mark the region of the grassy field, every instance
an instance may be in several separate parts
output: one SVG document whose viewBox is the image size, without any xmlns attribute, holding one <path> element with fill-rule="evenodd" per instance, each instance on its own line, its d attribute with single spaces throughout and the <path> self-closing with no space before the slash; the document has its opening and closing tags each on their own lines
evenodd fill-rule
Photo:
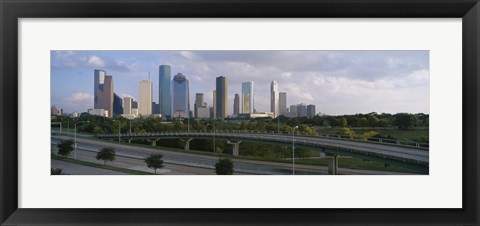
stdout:
<svg viewBox="0 0 480 226">
<path fill-rule="evenodd" d="M 389 165 L 391 166 L 386 166 L 382 163 L 370 161 L 366 161 L 359 159 L 347 157 L 348 158 L 339 158 L 338 163 L 340 168 L 357 169 L 371 170 L 386 171 L 398 172 L 415 173 L 420 173 L 416 171 L 406 168 L 395 166 Z M 329 159 L 327 158 L 320 158 L 316 159 L 296 159 L 295 162 L 296 164 L 311 165 L 327 166 Z M 261 160 L 266 161 L 281 162 L 286 163 L 290 163 L 293 161 L 290 159 L 263 159 L 252 157 L 242 157 L 242 159 Z"/>
<path fill-rule="evenodd" d="M 410 129 L 406 130 L 394 129 L 384 129 L 380 128 L 370 129 L 363 128 L 359 129 L 353 128 L 349 128 L 352 130 L 357 134 L 362 134 L 366 132 L 373 131 L 377 132 L 380 134 L 378 135 L 387 136 L 389 135 L 399 140 L 410 141 L 417 141 L 422 137 L 426 138 L 428 141 L 429 135 L 429 129 Z M 338 132 L 342 132 L 343 128 L 329 128 L 325 129 L 320 129 L 317 131 L 321 134 L 337 134 Z"/>
<path fill-rule="evenodd" d="M 51 158 L 57 160 L 73 163 L 91 167 L 99 168 L 109 170 L 116 171 L 129 174 L 136 175 L 154 175 L 154 173 L 149 173 L 147 172 L 134 170 L 123 168 L 112 166 L 99 164 L 86 161 L 72 159 L 67 157 L 57 155 L 52 153 Z"/>
<path fill-rule="evenodd" d="M 351 158 L 339 158 L 339 168 L 359 169 L 400 172 L 415 173 L 416 171 L 401 167 L 395 166 L 386 166 L 382 163 L 370 161 L 365 161 L 361 159 Z M 216 153 L 205 151 L 192 150 L 186 151 L 183 149 L 179 149 L 168 147 L 144 145 L 145 144 L 127 143 L 121 143 L 124 145 L 134 146 L 147 148 L 167 150 L 171 151 L 205 155 L 223 157 L 227 156 L 234 159 L 240 159 L 253 160 L 288 163 L 291 163 L 291 159 L 271 158 L 251 156 L 244 156 L 234 157 L 228 154 Z M 318 158 L 314 159 L 296 159 L 297 164 L 313 165 L 328 166 L 328 159 L 324 158 Z M 101 140 L 107 142 L 113 143 L 117 143 L 117 141 L 105 140 L 93 138 L 83 138 L 81 139 Z M 394 130 L 389 130 L 390 134 L 401 133 L 404 131 Z M 329 134 L 333 134 L 340 129 L 329 129 L 331 133 Z M 428 135 L 428 130 L 420 130 L 423 131 Z M 363 130 L 366 131 L 371 131 L 369 130 Z M 96 164 L 102 166 L 104 165 Z"/>
</svg>

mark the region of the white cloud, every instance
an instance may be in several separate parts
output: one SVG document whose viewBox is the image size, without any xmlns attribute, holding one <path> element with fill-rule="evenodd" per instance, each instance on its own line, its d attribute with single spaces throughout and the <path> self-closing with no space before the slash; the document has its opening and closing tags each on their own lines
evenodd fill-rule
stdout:
<svg viewBox="0 0 480 226">
<path fill-rule="evenodd" d="M 180 51 L 180 55 L 190 60 L 196 59 L 195 58 L 195 54 L 193 52 L 189 51 Z"/>
<path fill-rule="evenodd" d="M 86 57 L 79 56 L 78 57 L 74 51 L 53 51 L 52 60 L 52 64 L 53 68 L 71 68 L 76 67 L 79 65 L 81 65 L 87 61 Z"/>
<path fill-rule="evenodd" d="M 105 62 L 100 57 L 96 56 L 91 56 L 88 60 L 88 64 L 89 66 L 98 67 L 103 67 L 105 66 Z"/>
<path fill-rule="evenodd" d="M 90 101 L 94 100 L 93 99 L 93 94 L 84 92 L 76 92 L 78 93 L 74 93 L 66 98 L 67 101 L 76 103 L 80 103 Z"/>
<path fill-rule="evenodd" d="M 71 68 L 75 65 L 91 70 L 93 66 L 100 67 L 115 76 L 115 88 L 117 93 L 124 93 L 138 94 L 137 77 L 147 78 L 149 71 L 154 82 L 154 101 L 158 95 L 158 66 L 164 64 L 172 65 L 172 77 L 178 73 L 182 73 L 190 80 L 191 104 L 195 98 L 195 93 L 204 93 L 206 102 L 212 106 L 212 92 L 215 88 L 215 78 L 222 75 L 228 77 L 228 112 L 232 111 L 233 93 L 241 93 L 241 83 L 245 81 L 254 81 L 255 107 L 258 111 L 270 111 L 270 81 L 277 80 L 279 84 L 279 91 L 287 91 L 287 105 L 303 103 L 317 105 L 317 110 L 329 114 L 339 114 L 375 111 L 380 112 L 428 112 L 429 100 L 429 80 L 430 76 L 428 58 L 428 52 L 424 51 L 157 51 L 146 52 L 124 51 L 117 53 L 100 51 L 82 52 L 61 51 L 52 53 L 52 65 L 62 64 Z M 122 94 L 123 97 L 131 94 Z M 91 75 L 89 70 L 86 74 Z"/>
</svg>

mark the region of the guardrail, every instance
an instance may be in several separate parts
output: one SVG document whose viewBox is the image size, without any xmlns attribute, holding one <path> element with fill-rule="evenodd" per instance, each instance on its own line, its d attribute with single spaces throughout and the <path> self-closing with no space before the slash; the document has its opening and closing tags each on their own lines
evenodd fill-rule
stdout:
<svg viewBox="0 0 480 226">
<path fill-rule="evenodd" d="M 205 136 L 212 136 L 212 134 L 216 134 L 218 136 L 222 133 L 229 133 L 228 137 L 234 134 L 269 134 L 290 135 L 293 133 L 287 132 L 264 131 L 242 130 L 219 130 L 215 131 L 209 130 L 197 131 L 195 130 L 190 132 L 186 131 L 171 131 L 167 132 L 145 133 L 132 133 L 120 134 L 121 137 L 128 138 L 144 137 L 167 136 L 186 136 L 190 135 Z M 315 135 L 311 135 L 304 133 L 295 133 L 295 136 L 304 137 L 318 137 L 341 140 L 346 140 L 389 145 L 407 147 L 411 147 L 424 150 L 429 150 L 429 143 L 388 139 L 378 138 L 369 138 L 357 137 L 341 135 L 323 134 Z M 99 138 L 118 138 L 119 134 L 97 134 L 96 137 Z"/>
</svg>

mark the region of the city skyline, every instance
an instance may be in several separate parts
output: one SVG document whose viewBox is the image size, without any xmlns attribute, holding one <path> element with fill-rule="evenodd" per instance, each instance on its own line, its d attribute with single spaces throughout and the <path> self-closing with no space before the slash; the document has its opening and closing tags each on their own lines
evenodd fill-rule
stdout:
<svg viewBox="0 0 480 226">
<path fill-rule="evenodd" d="M 90 108 L 94 108 L 92 86 L 84 87 L 84 80 L 91 83 L 93 69 L 106 70 L 115 82 L 115 93 L 121 97 L 132 96 L 135 100 L 139 100 L 139 93 L 130 87 L 141 80 L 145 80 L 149 73 L 144 68 L 155 74 L 161 65 L 170 65 L 168 75 L 180 73 L 184 74 L 190 82 L 191 93 L 204 93 L 207 106 L 213 106 L 213 92 L 216 88 L 216 78 L 223 75 L 227 78 L 226 116 L 233 114 L 233 102 L 235 93 L 242 93 L 242 83 L 248 81 L 257 83 L 253 92 L 255 96 L 255 109 L 259 112 L 270 112 L 270 83 L 274 80 L 278 81 L 278 92 L 288 92 L 287 106 L 302 103 L 316 105 L 317 112 L 335 115 L 340 114 L 376 112 L 395 113 L 400 112 L 429 113 L 429 90 L 428 51 L 52 51 L 52 104 L 63 108 L 65 112 L 84 112 Z M 157 65 L 142 66 L 141 57 L 153 58 L 162 54 L 171 57 L 159 59 Z M 316 66 L 312 63 L 299 63 L 297 58 L 302 55 L 308 62 L 313 57 L 327 61 L 333 65 L 320 61 L 316 63 L 324 66 Z M 226 67 L 222 73 L 210 73 L 226 62 Z M 154 75 L 153 86 L 159 88 L 159 81 Z M 153 88 L 153 97 L 159 97 L 159 89 Z M 188 102 L 194 102 L 195 95 L 190 95 Z M 83 75 L 89 70 L 90 78 Z M 151 100 L 158 103 L 158 99 L 154 98 Z M 327 57 L 335 59 L 340 62 L 333 61 Z M 180 63 L 170 64 L 176 60 Z M 130 65 L 126 57 L 130 57 Z M 324 71 L 330 71 L 330 76 Z M 260 58 L 258 62 L 253 61 Z"/>
</svg>

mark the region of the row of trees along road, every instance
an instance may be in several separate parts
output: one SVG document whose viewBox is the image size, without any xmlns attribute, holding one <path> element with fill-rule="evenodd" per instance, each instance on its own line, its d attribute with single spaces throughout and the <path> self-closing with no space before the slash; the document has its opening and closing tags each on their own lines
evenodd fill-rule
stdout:
<svg viewBox="0 0 480 226">
<path fill-rule="evenodd" d="M 116 152 L 115 152 L 114 148 L 108 147 L 103 147 L 97 154 L 95 159 L 103 161 L 104 166 L 109 161 L 111 162 L 115 160 L 116 156 Z M 68 157 L 70 156 L 74 149 L 74 141 L 70 139 L 68 140 L 64 140 L 57 144 L 57 150 L 58 148 L 57 154 L 61 156 Z M 145 159 L 144 160 L 148 168 L 154 169 L 156 175 L 157 169 L 164 167 L 163 166 L 163 155 L 159 154 L 155 154 L 150 156 Z"/>
<path fill-rule="evenodd" d="M 379 114 L 374 112 L 366 114 L 344 115 L 335 116 L 323 115 L 317 115 L 313 117 L 304 117 L 288 118 L 284 116 L 280 116 L 276 119 L 265 118 L 261 119 L 245 119 L 241 120 L 237 119 L 216 120 L 204 119 L 191 119 L 187 123 L 188 119 L 172 119 L 166 120 L 154 117 L 138 118 L 131 120 L 118 116 L 111 118 L 91 115 L 83 112 L 79 118 L 72 118 L 65 116 L 58 116 L 51 122 L 62 122 L 64 129 L 68 124 L 72 129 L 74 123 L 80 121 L 88 121 L 91 123 L 84 123 L 77 125 L 77 131 L 98 134 L 107 134 L 118 133 L 119 123 L 121 133 L 136 133 L 180 131 L 184 131 L 188 130 L 187 124 L 190 124 L 190 130 L 201 131 L 207 130 L 211 131 L 215 128 L 217 131 L 230 130 L 275 131 L 291 132 L 295 126 L 299 126 L 298 132 L 314 135 L 316 131 L 315 127 L 369 127 L 373 128 L 380 127 L 396 127 L 400 129 L 408 129 L 416 127 L 428 127 L 429 123 L 429 115 L 421 113 L 415 114 L 404 113 L 390 114 L 385 113 Z"/>
<path fill-rule="evenodd" d="M 215 170 L 216 174 L 221 175 L 232 175 L 234 170 L 233 169 L 233 161 L 228 158 L 220 158 L 218 162 L 215 165 Z M 148 168 L 154 169 L 155 174 L 157 174 L 157 169 L 164 168 L 163 161 L 163 154 L 154 154 L 144 159 L 144 161 Z M 114 161 L 116 156 L 115 148 L 108 147 L 104 147 L 96 154 L 96 159 L 103 161 L 103 164 L 106 165 L 107 161 Z M 65 140 L 57 144 L 58 151 L 58 155 L 68 157 L 74 149 L 74 140 Z M 52 169 L 52 175 L 62 173 L 62 169 Z"/>
</svg>

